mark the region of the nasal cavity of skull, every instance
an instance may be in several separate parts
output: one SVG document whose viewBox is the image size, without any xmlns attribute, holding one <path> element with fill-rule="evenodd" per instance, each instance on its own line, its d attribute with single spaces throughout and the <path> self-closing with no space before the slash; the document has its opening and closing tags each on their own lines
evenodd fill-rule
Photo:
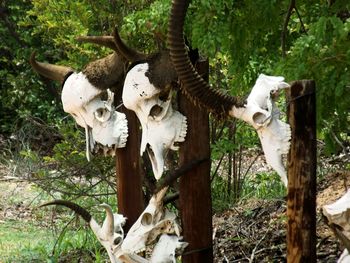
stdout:
<svg viewBox="0 0 350 263">
<path fill-rule="evenodd" d="M 149 115 L 154 118 L 161 114 L 163 109 L 162 107 L 156 104 L 157 105 L 155 105 L 151 108 L 150 113 Z"/>
<path fill-rule="evenodd" d="M 146 146 L 146 150 L 148 155 L 150 159 L 153 163 L 155 166 L 156 171 L 158 167 L 157 168 L 157 164 L 156 160 L 155 155 L 150 144 L 147 144 Z"/>
<path fill-rule="evenodd" d="M 266 115 L 260 112 L 256 112 L 253 116 L 252 118 L 253 118 L 254 123 L 258 125 L 262 125 L 266 122 L 267 118 Z"/>
<path fill-rule="evenodd" d="M 148 226 L 152 224 L 153 218 L 152 214 L 151 214 L 147 212 L 145 212 L 142 217 L 141 220 L 141 224 L 144 226 Z"/>
</svg>

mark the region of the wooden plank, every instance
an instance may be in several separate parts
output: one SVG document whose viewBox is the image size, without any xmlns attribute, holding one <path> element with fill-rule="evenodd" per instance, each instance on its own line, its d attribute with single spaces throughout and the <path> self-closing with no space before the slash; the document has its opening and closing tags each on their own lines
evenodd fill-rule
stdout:
<svg viewBox="0 0 350 263">
<path fill-rule="evenodd" d="M 133 112 L 123 108 L 121 112 L 125 113 L 128 121 L 129 134 L 126 146 L 125 148 L 121 148 L 117 150 L 116 161 L 117 194 L 118 208 L 118 212 L 122 214 L 128 218 L 124 230 L 127 232 L 137 219 L 142 212 L 144 207 L 142 188 L 142 172 L 140 162 L 140 156 L 139 152 L 140 146 L 140 132 L 138 120 L 136 116 Z"/>
<path fill-rule="evenodd" d="M 288 159 L 288 190 L 287 213 L 288 219 L 287 242 L 287 263 L 306 262 L 316 262 L 316 111 L 315 88 L 315 82 L 311 80 L 300 80 L 291 84 L 289 111 L 289 120 L 292 131 L 291 147 Z"/>
<path fill-rule="evenodd" d="M 201 109 L 195 106 L 184 96 L 180 94 L 180 111 L 187 117 L 188 125 L 186 140 L 181 146 L 179 156 L 180 167 L 194 160 L 204 159 L 208 159 L 185 174 L 181 176 L 179 185 L 181 214 L 184 240 L 190 243 L 184 254 L 183 258 L 183 262 L 188 263 L 206 263 L 213 262 L 212 235 L 212 210 L 210 180 L 210 167 L 209 120 L 208 114 L 205 109 Z M 205 73 L 208 75 L 209 66 L 208 61 L 199 62 L 196 70 L 200 73 Z"/>
</svg>

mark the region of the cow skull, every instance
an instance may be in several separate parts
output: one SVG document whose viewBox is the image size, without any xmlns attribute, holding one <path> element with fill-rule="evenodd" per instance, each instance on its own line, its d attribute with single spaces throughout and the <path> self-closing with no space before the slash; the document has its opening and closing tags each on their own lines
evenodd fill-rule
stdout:
<svg viewBox="0 0 350 263">
<path fill-rule="evenodd" d="M 128 73 L 125 80 L 122 97 L 125 107 L 135 112 L 142 126 L 142 135 L 140 153 L 142 155 L 146 149 L 150 158 L 154 174 L 157 180 L 160 178 L 164 170 L 164 160 L 169 150 L 178 150 L 177 142 L 184 142 L 187 130 L 187 124 L 186 117 L 179 112 L 173 109 L 171 104 L 172 94 L 171 88 L 166 88 L 162 90 L 158 89 L 152 84 L 147 76 L 149 68 L 148 63 L 142 63 L 133 67 Z"/>
<path fill-rule="evenodd" d="M 128 134 L 127 125 L 125 114 L 117 112 L 113 106 L 114 98 L 114 93 L 109 90 L 109 88 L 115 90 L 122 89 L 120 84 L 124 79 L 124 66 L 126 62 L 124 58 L 115 53 L 101 59 L 89 63 L 82 72 L 76 73 L 69 67 L 53 65 L 48 63 L 43 63 L 35 61 L 35 54 L 34 52 L 29 60 L 34 70 L 47 78 L 61 82 L 63 86 L 62 95 L 62 101 L 64 110 L 73 116 L 78 125 L 85 128 L 86 138 L 86 154 L 89 161 L 91 158 L 91 153 L 99 151 L 99 147 L 103 149 L 104 154 L 109 154 L 114 155 L 116 148 L 120 148 L 125 146 Z"/>
<path fill-rule="evenodd" d="M 114 99 L 114 93 L 109 90 L 101 90 L 96 88 L 91 84 L 83 73 L 72 73 L 67 79 L 64 84 L 61 97 L 64 111 L 73 116 L 78 125 L 85 128 L 86 136 L 86 152 L 88 160 L 90 160 L 90 156 L 93 149 L 96 151 L 96 142 L 102 145 L 105 154 L 109 153 L 114 156 L 114 150 L 117 148 L 125 147 L 128 135 L 127 121 L 125 114 L 116 111 L 113 105 Z"/>
<path fill-rule="evenodd" d="M 167 186 L 151 198 L 149 204 L 132 227 L 131 227 L 124 240 L 121 247 L 121 253 L 132 255 L 145 250 L 147 245 L 152 244 L 156 240 L 158 236 L 165 233 L 170 234 L 174 234 L 180 235 L 180 228 L 175 221 L 177 215 L 163 208 L 163 198 L 167 190 Z"/>
</svg>

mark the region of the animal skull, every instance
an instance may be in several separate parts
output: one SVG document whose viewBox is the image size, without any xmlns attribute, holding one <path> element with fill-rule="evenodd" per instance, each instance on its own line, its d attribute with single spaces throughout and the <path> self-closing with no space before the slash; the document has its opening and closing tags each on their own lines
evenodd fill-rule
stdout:
<svg viewBox="0 0 350 263">
<path fill-rule="evenodd" d="M 337 262 L 342 263 L 350 263 L 350 257 L 349 253 L 350 249 L 350 190 L 348 190 L 345 195 L 344 195 L 339 199 L 332 204 L 324 205 L 322 209 L 322 213 L 326 218 L 327 223 L 331 228 L 336 236 L 338 237 L 345 247 L 345 248 L 341 256 Z"/>
<path fill-rule="evenodd" d="M 125 66 L 128 62 L 116 52 L 105 57 L 89 63 L 80 73 L 76 73 L 69 67 L 50 64 L 36 61 L 35 56 L 35 52 L 33 52 L 30 58 L 30 63 L 33 69 L 40 74 L 50 79 L 58 81 L 63 85 L 62 95 L 62 99 L 64 110 L 72 115 L 79 125 L 85 128 L 86 138 L 86 154 L 89 161 L 91 157 L 91 152 L 97 152 L 102 148 L 104 154 L 115 155 L 115 148 L 125 147 L 128 134 L 126 117 L 123 113 L 116 112 L 113 106 L 114 96 L 112 89 L 118 93 L 120 92 L 125 75 Z M 112 46 L 112 39 L 109 39 L 109 46 Z"/>
<path fill-rule="evenodd" d="M 117 148 L 125 147 L 128 135 L 127 122 L 125 114 L 116 111 L 113 105 L 114 95 L 110 90 L 101 90 L 92 86 L 84 74 L 80 72 L 71 74 L 67 79 L 64 84 L 61 97 L 64 111 L 72 115 L 76 121 L 78 125 L 85 128 L 86 134 L 86 152 L 88 160 L 90 160 L 91 152 L 98 148 L 96 142 L 102 145 L 105 154 L 109 153 L 114 156 L 114 150 Z M 107 96 L 107 98 L 103 98 L 103 96 Z"/>
<path fill-rule="evenodd" d="M 111 261 L 111 263 L 123 263 L 115 255 L 120 248 L 124 238 L 124 234 L 123 227 L 126 223 L 126 219 L 123 215 L 112 212 L 112 208 L 106 204 L 100 205 L 106 210 L 106 217 L 102 225 L 102 226 L 93 218 L 89 212 L 80 206 L 72 202 L 64 200 L 56 200 L 49 202 L 40 206 L 57 205 L 62 205 L 67 207 L 71 209 L 81 216 L 89 225 L 95 235 L 98 239 L 101 244 L 106 250 Z"/>
<path fill-rule="evenodd" d="M 168 188 L 166 187 L 152 197 L 148 205 L 138 219 L 130 229 L 123 242 L 121 248 L 121 252 L 125 254 L 132 255 L 145 250 L 146 246 L 153 243 L 157 238 L 160 235 L 165 233 L 170 234 L 174 234 L 180 235 L 180 228 L 175 221 L 176 215 L 173 213 L 164 209 L 163 204 L 163 198 Z"/>
<path fill-rule="evenodd" d="M 178 146 L 175 145 L 176 142 L 184 142 L 187 131 L 187 124 L 186 117 L 177 111 L 173 110 L 171 103 L 172 93 L 170 88 L 161 91 L 151 84 L 147 76 L 148 72 L 148 63 L 143 63 L 135 66 L 130 70 L 126 76 L 122 97 L 125 107 L 135 112 L 142 126 L 142 135 L 140 153 L 142 155 L 146 149 L 150 158 L 154 174 L 157 180 L 160 178 L 164 170 L 164 160 L 169 150 L 178 150 Z"/>
<path fill-rule="evenodd" d="M 269 76 L 262 74 L 260 74 L 248 98 L 245 107 L 233 107 L 231 114 L 237 118 L 241 119 L 252 125 L 256 130 L 260 139 L 267 163 L 272 166 L 280 176 L 283 183 L 287 186 L 287 177 L 285 168 L 282 159 L 282 154 L 287 154 L 289 149 L 291 135 L 290 126 L 279 119 L 280 114 L 274 100 L 276 100 L 281 89 L 289 88 L 289 84 L 285 83 L 283 77 Z"/>
<path fill-rule="evenodd" d="M 176 263 L 176 255 L 182 254 L 184 250 L 188 245 L 188 244 L 189 243 L 180 241 L 183 238 L 175 235 L 172 235 L 162 234 L 158 242 L 154 248 L 150 261 L 152 263 Z"/>
<path fill-rule="evenodd" d="M 193 66 L 188 56 L 186 56 L 186 45 L 183 32 L 188 3 L 180 0 L 173 0 L 170 15 L 168 30 L 168 44 L 170 52 L 170 57 L 186 95 L 194 102 L 203 106 L 209 111 L 220 117 L 225 116 L 232 116 L 243 120 L 249 123 L 257 130 L 266 158 L 267 163 L 271 165 L 279 174 L 285 185 L 287 185 L 287 178 L 285 168 L 282 161 L 282 155 L 288 151 L 291 134 L 289 125 L 280 121 L 275 113 L 277 108 L 273 102 L 280 89 L 289 87 L 288 83 L 283 82 L 284 77 L 271 77 L 264 75 L 260 75 L 252 91 L 247 100 L 225 94 L 216 89 L 214 89 L 200 76 Z"/>
</svg>

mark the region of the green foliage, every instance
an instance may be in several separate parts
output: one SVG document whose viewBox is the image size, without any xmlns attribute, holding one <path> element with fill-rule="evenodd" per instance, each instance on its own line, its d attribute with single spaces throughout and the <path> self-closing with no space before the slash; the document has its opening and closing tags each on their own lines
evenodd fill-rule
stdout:
<svg viewBox="0 0 350 263">
<path fill-rule="evenodd" d="M 349 139 L 347 134 L 350 130 L 349 121 L 349 111 L 350 99 L 347 95 L 349 91 L 350 76 L 349 72 L 350 60 L 350 53 L 349 49 L 350 41 L 349 37 L 350 23 L 350 18 L 343 22 L 341 19 L 333 15 L 333 16 L 322 17 L 317 21 L 310 24 L 308 34 L 300 37 L 293 44 L 285 61 L 280 62 L 281 71 L 288 79 L 314 79 L 316 82 L 317 94 L 317 125 L 320 138 L 325 140 L 327 147 L 326 149 L 328 153 L 333 153 L 341 149 L 336 140 L 344 143 Z"/>
<path fill-rule="evenodd" d="M 243 191 L 242 196 L 244 199 L 253 197 L 263 199 L 269 199 L 282 198 L 287 195 L 286 188 L 281 181 L 279 176 L 276 172 L 270 173 L 262 172 L 264 173 L 258 173 L 253 176 L 253 178 L 247 178 L 244 182 L 242 188 Z"/>
<path fill-rule="evenodd" d="M 84 132 L 75 126 L 71 119 L 65 119 L 60 100 L 60 86 L 40 77 L 31 70 L 27 59 L 35 49 L 39 60 L 57 64 L 69 65 L 78 71 L 90 61 L 108 54 L 110 50 L 93 45 L 77 43 L 74 38 L 79 35 L 101 35 L 110 34 L 116 25 L 120 29 L 122 37 L 132 46 L 144 52 L 152 52 L 166 43 L 168 17 L 171 1 L 167 0 L 118 1 L 112 0 L 81 0 L 75 1 L 59 0 L 5 1 L 1 2 L 0 36 L 2 40 L 0 44 L 0 133 L 8 135 L 14 133 L 20 144 L 3 150 L 0 162 L 7 162 L 17 174 L 25 175 L 51 196 L 70 199 L 83 203 L 88 209 L 97 203 L 105 202 L 115 204 L 114 162 L 111 158 L 96 157 L 91 163 L 86 162 Z M 316 80 L 317 92 L 317 120 L 318 138 L 326 143 L 326 153 L 330 154 L 339 152 L 349 145 L 350 126 L 349 67 L 350 60 L 349 39 L 350 22 L 349 17 L 350 4 L 346 0 L 328 1 L 307 0 L 296 1 L 298 14 L 293 9 L 286 31 L 283 26 L 290 1 L 283 0 L 263 1 L 193 0 L 189 8 L 185 28 L 186 37 L 193 48 L 199 48 L 200 52 L 210 58 L 210 83 L 215 88 L 219 88 L 230 94 L 246 96 L 260 73 L 286 76 L 287 81 L 307 78 Z M 223 158 L 222 168 L 212 181 L 214 210 L 224 209 L 240 198 L 253 196 L 261 198 L 271 198 L 284 196 L 285 192 L 276 174 L 260 173 L 252 177 L 246 177 L 237 165 L 241 151 L 259 144 L 255 131 L 239 122 L 222 122 L 211 119 L 213 174 L 219 161 Z M 31 115 L 54 127 L 59 135 L 54 147 L 45 151 L 30 141 L 39 134 L 24 128 Z M 60 241 L 57 254 L 70 249 L 68 229 Z M 98 249 L 90 248 L 95 257 L 99 257 Z M 285 48 L 281 43 L 281 35 L 285 35 Z M 233 160 L 235 155 L 236 166 L 227 160 Z M 239 183 L 234 185 L 234 174 Z M 18 136 L 18 130 L 22 131 L 22 135 Z M 281 106 L 288 102 L 281 101 Z"/>
</svg>

